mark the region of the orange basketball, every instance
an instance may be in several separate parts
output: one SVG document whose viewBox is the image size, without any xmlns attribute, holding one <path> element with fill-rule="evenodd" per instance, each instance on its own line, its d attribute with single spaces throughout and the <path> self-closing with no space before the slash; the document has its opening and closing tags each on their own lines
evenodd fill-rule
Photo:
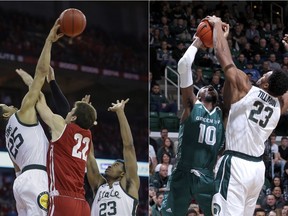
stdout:
<svg viewBox="0 0 288 216">
<path fill-rule="evenodd" d="M 197 28 L 196 34 L 200 39 L 205 46 L 211 48 L 213 47 L 213 29 L 211 25 L 210 25 L 208 21 L 205 20 L 201 22 L 200 23 Z"/>
<path fill-rule="evenodd" d="M 66 36 L 73 37 L 80 35 L 84 30 L 86 26 L 86 18 L 84 14 L 79 10 L 74 8 L 71 8 L 64 10 L 61 14 L 59 18 L 60 18 L 60 31 L 66 35 Z"/>
</svg>

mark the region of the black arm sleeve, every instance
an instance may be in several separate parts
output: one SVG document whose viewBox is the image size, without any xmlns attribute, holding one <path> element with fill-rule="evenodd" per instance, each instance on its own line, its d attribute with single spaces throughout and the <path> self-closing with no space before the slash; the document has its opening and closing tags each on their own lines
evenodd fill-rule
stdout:
<svg viewBox="0 0 288 216">
<path fill-rule="evenodd" d="M 64 118 L 65 118 L 67 114 L 70 110 L 70 106 L 68 101 L 66 97 L 63 94 L 61 90 L 55 80 L 51 80 L 50 83 L 49 83 L 52 94 L 53 99 L 55 103 L 55 108 L 56 113 L 60 115 Z"/>
</svg>

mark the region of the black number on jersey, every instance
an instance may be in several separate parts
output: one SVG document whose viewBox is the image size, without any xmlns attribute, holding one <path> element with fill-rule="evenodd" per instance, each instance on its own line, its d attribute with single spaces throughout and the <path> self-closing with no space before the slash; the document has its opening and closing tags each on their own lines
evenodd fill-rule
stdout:
<svg viewBox="0 0 288 216">
<path fill-rule="evenodd" d="M 16 133 L 18 129 L 17 126 L 11 134 L 9 138 L 9 143 L 8 145 L 10 146 L 8 150 L 12 156 L 13 156 L 15 160 L 16 159 L 18 152 L 18 150 L 22 144 L 23 144 L 24 140 L 21 134 L 20 133 L 16 134 Z"/>
<path fill-rule="evenodd" d="M 112 216 L 117 214 L 116 203 L 115 201 L 110 201 L 106 203 L 102 203 L 100 204 L 99 215 L 102 216 Z"/>
<path fill-rule="evenodd" d="M 252 109 L 248 118 L 249 119 L 254 122 L 259 124 L 262 128 L 265 128 L 267 125 L 269 120 L 273 113 L 273 109 L 270 107 L 266 106 L 265 107 L 263 103 L 259 101 L 255 101 L 253 105 L 255 108 L 256 109 Z M 262 112 L 266 112 L 266 114 L 263 118 L 265 119 L 259 119 L 260 116 L 259 116 Z"/>
</svg>

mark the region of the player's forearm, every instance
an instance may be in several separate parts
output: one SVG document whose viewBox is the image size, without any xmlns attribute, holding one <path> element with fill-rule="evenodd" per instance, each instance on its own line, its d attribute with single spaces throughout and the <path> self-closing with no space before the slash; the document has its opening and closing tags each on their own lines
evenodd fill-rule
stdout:
<svg viewBox="0 0 288 216">
<path fill-rule="evenodd" d="M 52 43 L 53 43 L 48 37 L 46 40 L 40 56 L 37 63 L 35 75 L 38 74 L 43 75 L 41 76 L 45 76 L 47 75 L 49 71 L 49 67 L 51 59 L 51 53 Z"/>
<path fill-rule="evenodd" d="M 220 22 L 218 22 L 214 24 L 213 31 L 213 42 L 214 46 L 215 54 L 220 64 L 223 69 L 227 66 L 233 64 L 234 66 L 234 64 L 228 44 L 227 40 L 224 36 L 222 28 L 222 23 Z"/>
<path fill-rule="evenodd" d="M 124 110 L 120 110 L 116 112 L 118 119 L 120 127 L 120 131 L 124 147 L 130 146 L 132 145 L 133 147 L 133 139 L 130 127 L 128 121 L 124 112 Z"/>
</svg>

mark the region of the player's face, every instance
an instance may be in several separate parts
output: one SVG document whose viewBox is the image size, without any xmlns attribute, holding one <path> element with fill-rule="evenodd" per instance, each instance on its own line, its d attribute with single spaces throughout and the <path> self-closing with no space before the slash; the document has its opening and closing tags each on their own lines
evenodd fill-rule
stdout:
<svg viewBox="0 0 288 216">
<path fill-rule="evenodd" d="M 199 90 L 200 91 L 198 96 L 202 102 L 206 101 L 207 102 L 211 102 L 215 104 L 217 102 L 218 98 L 218 94 L 216 90 L 214 89 L 212 85 L 209 85 L 204 87 Z"/>
<path fill-rule="evenodd" d="M 73 117 L 74 114 L 76 110 L 76 106 L 75 105 L 72 109 L 67 115 L 65 119 L 66 123 L 70 123 L 72 121 Z"/>
<path fill-rule="evenodd" d="M 108 166 L 108 167 L 105 171 L 105 175 L 108 176 L 112 178 L 119 178 L 122 174 L 123 176 L 124 170 L 123 163 L 118 162 L 114 162 L 112 165 Z"/>
<path fill-rule="evenodd" d="M 0 106 L 2 109 L 5 116 L 5 117 L 9 117 L 10 116 L 16 112 L 17 112 L 18 109 L 16 107 L 12 106 L 8 106 L 5 104 L 0 104 Z"/>
</svg>

